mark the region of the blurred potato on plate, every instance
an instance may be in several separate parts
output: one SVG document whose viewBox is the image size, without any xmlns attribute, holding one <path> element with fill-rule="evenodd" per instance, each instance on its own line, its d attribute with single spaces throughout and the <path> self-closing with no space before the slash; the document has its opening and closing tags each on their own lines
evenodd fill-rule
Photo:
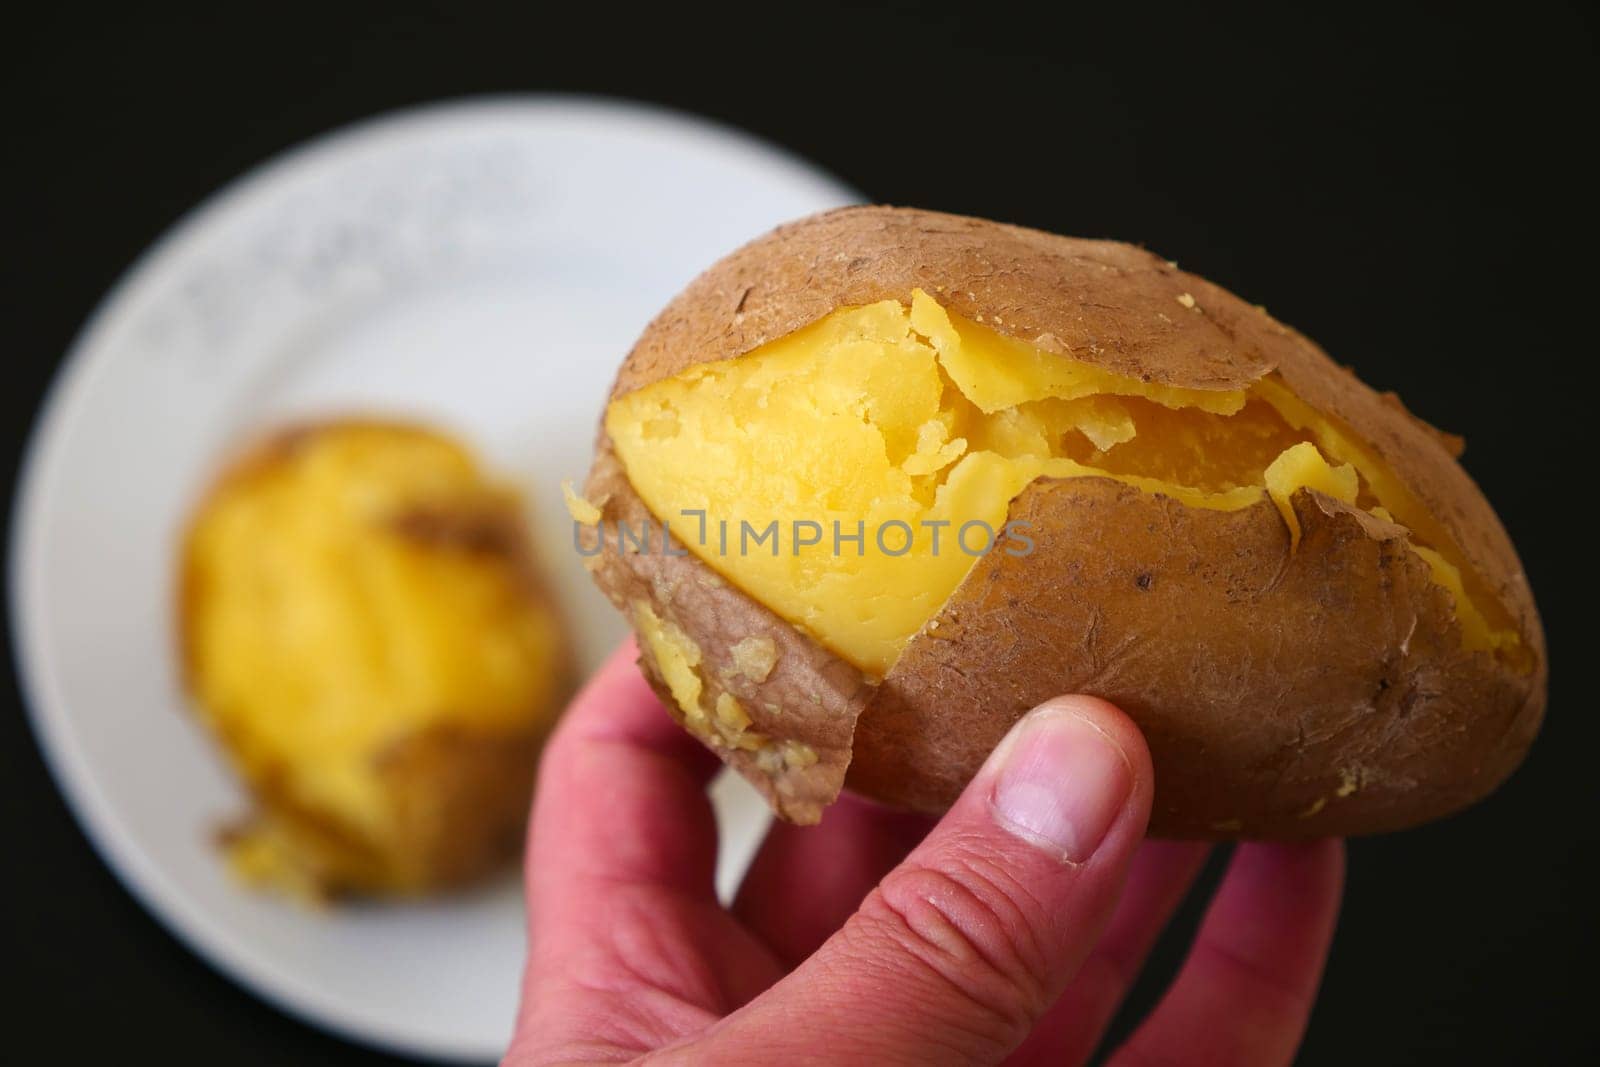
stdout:
<svg viewBox="0 0 1600 1067">
<path fill-rule="evenodd" d="M 229 864 L 245 880 L 317 899 L 349 895 L 411 895 L 471 883 L 518 855 L 539 746 L 555 719 L 570 683 L 569 651 L 558 610 L 536 566 L 518 494 L 488 477 L 465 446 L 432 429 L 399 422 L 348 419 L 282 429 L 234 460 L 204 495 L 187 529 L 181 549 L 179 623 L 183 672 L 193 703 L 255 800 L 254 811 L 222 835 Z"/>
</svg>

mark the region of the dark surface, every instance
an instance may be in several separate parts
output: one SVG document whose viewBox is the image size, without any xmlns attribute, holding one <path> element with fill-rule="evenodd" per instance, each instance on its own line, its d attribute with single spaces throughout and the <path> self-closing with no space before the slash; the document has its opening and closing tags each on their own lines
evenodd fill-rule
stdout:
<svg viewBox="0 0 1600 1067">
<path fill-rule="evenodd" d="M 875 199 L 994 217 L 1063 232 L 1140 241 L 1272 310 L 1428 419 L 1468 437 L 1466 465 L 1498 508 L 1520 549 L 1544 615 L 1554 666 L 1549 723 L 1525 768 L 1487 805 L 1423 831 L 1352 844 L 1348 904 L 1302 1061 L 1314 1064 L 1573 1062 L 1594 1043 L 1596 713 L 1580 689 L 1594 542 L 1555 485 L 1582 463 L 1593 420 L 1594 174 L 1583 158 L 1594 137 L 1595 27 L 1574 11 L 1517 3 L 1480 20 L 1456 10 L 1429 15 L 1251 17 L 1227 25 L 1205 4 L 1166 16 L 1140 5 L 1122 26 L 1064 8 L 1052 23 L 973 4 L 965 21 L 916 7 L 849 16 L 812 6 L 781 19 L 756 5 L 703 20 L 661 13 L 631 22 L 614 6 L 589 5 L 595 24 L 581 27 L 525 4 L 511 20 L 446 4 L 420 16 L 324 5 L 309 13 L 240 14 L 231 4 L 181 21 L 132 4 L 99 15 L 62 7 L 44 24 L 7 26 L 6 75 L 6 471 L 11 480 L 35 408 L 63 350 L 104 291 L 146 244 L 204 195 L 280 149 L 348 121 L 416 102 L 472 92 L 563 89 L 637 97 L 720 118 L 816 160 Z M 148 919 L 91 852 L 46 775 L 12 689 L 0 721 L 0 829 L 9 848 L 0 914 L 10 985 L 7 1038 L 52 1049 L 51 1062 L 81 1062 L 139 1052 L 235 1064 L 381 1061 L 286 1019 L 211 971 Z M 1171 938 L 1133 1003 L 1147 1006 L 1183 948 Z"/>
</svg>

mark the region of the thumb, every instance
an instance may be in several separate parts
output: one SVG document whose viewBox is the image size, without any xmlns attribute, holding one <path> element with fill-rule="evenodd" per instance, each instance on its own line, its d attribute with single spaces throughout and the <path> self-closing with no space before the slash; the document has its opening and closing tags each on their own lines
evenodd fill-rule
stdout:
<svg viewBox="0 0 1600 1067">
<path fill-rule="evenodd" d="M 824 1059 L 844 1048 L 863 1063 L 995 1063 L 1016 1047 L 1065 988 L 1111 913 L 1149 817 L 1153 777 L 1145 742 L 1129 719 L 1109 703 L 1085 696 L 1052 700 L 1031 712 L 1012 729 L 939 825 L 867 898 L 858 912 L 798 970 L 708 1033 L 692 1058 L 697 1062 L 758 1056 L 769 1063 Z"/>
</svg>

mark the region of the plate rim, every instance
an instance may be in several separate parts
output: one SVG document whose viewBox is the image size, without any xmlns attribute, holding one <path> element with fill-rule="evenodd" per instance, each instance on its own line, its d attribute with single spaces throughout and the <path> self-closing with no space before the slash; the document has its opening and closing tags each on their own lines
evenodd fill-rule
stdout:
<svg viewBox="0 0 1600 1067">
<path fill-rule="evenodd" d="M 254 954 L 222 925 L 185 901 L 187 895 L 148 854 L 119 831 L 111 805 L 67 728 L 66 700 L 47 661 L 49 643 L 42 608 L 41 570 L 32 565 L 41 551 L 42 523 L 52 506 L 52 478 L 77 405 L 98 368 L 111 356 L 102 341 L 143 283 L 181 255 L 218 220 L 271 185 L 348 150 L 387 139 L 414 137 L 464 119 L 584 113 L 611 124 L 651 126 L 771 162 L 813 182 L 822 195 L 844 203 L 863 201 L 862 194 L 829 171 L 785 147 L 717 119 L 625 97 L 573 92 L 514 92 L 457 96 L 388 110 L 330 128 L 261 159 L 205 195 L 166 227 L 116 276 L 73 335 L 51 375 L 25 435 L 10 507 L 6 567 L 10 648 L 26 718 L 50 778 L 91 849 L 143 911 L 169 935 L 216 974 L 296 1021 L 358 1045 L 438 1062 L 477 1063 L 503 1053 L 434 1040 L 420 1034 L 395 1034 L 340 1015 L 310 995 L 293 976 Z"/>
</svg>

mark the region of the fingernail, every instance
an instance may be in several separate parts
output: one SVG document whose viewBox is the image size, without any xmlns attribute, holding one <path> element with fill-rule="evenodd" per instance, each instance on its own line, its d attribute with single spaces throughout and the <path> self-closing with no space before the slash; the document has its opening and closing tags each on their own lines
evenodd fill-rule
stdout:
<svg viewBox="0 0 1600 1067">
<path fill-rule="evenodd" d="M 1040 706 L 1018 722 L 990 759 L 996 765 L 990 803 L 997 821 L 1010 832 L 1070 863 L 1082 863 L 1092 856 L 1132 792 L 1132 771 L 1119 746 L 1104 732 L 1068 705 L 1052 703 Z"/>
</svg>

